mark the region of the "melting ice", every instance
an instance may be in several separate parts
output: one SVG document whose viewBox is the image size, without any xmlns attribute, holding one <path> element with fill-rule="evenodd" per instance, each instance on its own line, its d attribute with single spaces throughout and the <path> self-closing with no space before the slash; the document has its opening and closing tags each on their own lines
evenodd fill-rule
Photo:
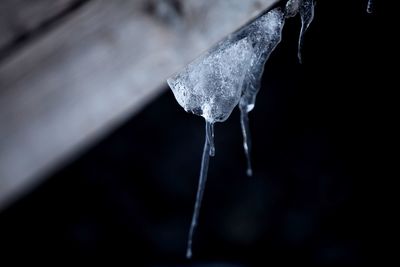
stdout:
<svg viewBox="0 0 400 267">
<path fill-rule="evenodd" d="M 207 175 L 209 157 L 215 155 L 214 140 L 214 123 L 225 121 L 239 101 L 241 96 L 243 81 L 249 68 L 254 56 L 253 48 L 248 37 L 242 39 L 233 41 L 231 37 L 221 42 L 213 49 L 187 66 L 184 70 L 173 77 L 167 80 L 179 104 L 187 111 L 204 117 L 206 124 L 206 136 L 202 159 L 199 182 L 195 205 L 188 241 L 187 257 L 190 258 L 192 254 L 192 240 L 197 223 Z"/>
<path fill-rule="evenodd" d="M 299 10 L 300 15 L 302 24 L 300 34 L 298 46 L 298 58 L 300 63 L 302 63 L 302 57 L 301 52 L 304 40 L 304 35 L 305 33 L 309 27 L 314 17 L 314 10 L 315 4 L 314 0 L 303 0 Z"/>
<path fill-rule="evenodd" d="M 299 39 L 298 44 L 298 58 L 300 63 L 302 63 L 302 57 L 301 52 L 304 40 L 304 35 L 311 23 L 314 17 L 315 0 L 289 0 L 286 5 L 285 9 L 285 13 L 287 18 L 296 16 L 298 14 L 300 15 L 301 21 L 302 26 L 301 27 Z"/>
<path fill-rule="evenodd" d="M 171 88 L 178 103 L 187 111 L 203 117 L 208 122 L 212 124 L 225 121 L 229 116 L 234 108 L 238 104 L 241 94 L 242 84 L 253 57 L 253 49 L 251 43 L 248 38 L 244 38 L 236 42 L 232 42 L 230 38 L 220 43 L 213 49 L 190 64 L 175 76 L 167 80 L 168 83 Z"/>
<path fill-rule="evenodd" d="M 251 145 L 248 121 L 248 114 L 254 107 L 257 94 L 259 90 L 265 63 L 272 52 L 281 40 L 281 35 L 285 18 L 294 16 L 299 13 L 302 21 L 302 26 L 299 41 L 299 59 L 301 60 L 300 50 L 302 45 L 304 33 L 312 22 L 314 11 L 314 0 L 289 0 L 283 13 L 279 7 L 270 11 L 242 29 L 226 38 L 209 51 L 188 65 L 181 71 L 167 80 L 178 103 L 188 112 L 201 116 L 205 119 L 205 141 L 202 158 L 199 181 L 192 221 L 190 226 L 186 256 L 190 258 L 192 254 L 192 246 L 193 238 L 198 221 L 199 213 L 205 187 L 210 156 L 214 156 L 215 152 L 214 141 L 214 122 L 224 122 L 230 115 L 237 104 L 241 112 L 241 124 L 244 142 L 244 148 L 248 163 L 247 174 L 252 175 L 250 156 Z"/>
<path fill-rule="evenodd" d="M 199 181 L 193 215 L 189 233 L 186 256 L 191 259 L 193 237 L 197 225 L 201 203 L 204 193 L 210 156 L 215 156 L 214 137 L 214 122 L 224 122 L 230 115 L 237 104 L 241 112 L 241 123 L 244 141 L 244 148 L 248 164 L 247 174 L 251 176 L 252 172 L 250 157 L 250 150 L 251 146 L 248 119 L 248 114 L 254 107 L 257 94 L 259 90 L 265 63 L 272 52 L 281 40 L 281 35 L 285 18 L 295 17 L 298 13 L 302 21 L 298 45 L 298 57 L 301 64 L 301 51 L 305 34 L 312 21 L 314 16 L 315 0 L 288 0 L 283 13 L 279 8 L 270 11 L 257 19 L 252 23 L 226 38 L 208 52 L 191 63 L 174 76 L 167 80 L 178 103 L 188 112 L 204 117 L 205 121 L 205 141 L 202 158 Z M 368 0 L 367 12 L 372 13 L 372 0 Z"/>
<path fill-rule="evenodd" d="M 244 148 L 247 160 L 247 175 L 252 176 L 252 170 L 250 157 L 251 145 L 248 114 L 254 108 L 255 104 L 256 96 L 260 88 L 262 75 L 264 70 L 264 66 L 270 55 L 281 40 L 281 34 L 284 23 L 284 16 L 280 9 L 276 9 L 269 12 L 255 21 L 238 33 L 239 36 L 244 35 L 248 37 L 252 44 L 254 56 L 246 75 L 243 85 L 242 95 L 240 99 L 239 106 L 241 114 L 241 124 L 244 142 Z"/>
<path fill-rule="evenodd" d="M 261 17 L 245 28 L 233 34 L 221 42 L 214 48 L 188 65 L 179 73 L 167 80 L 178 103 L 188 112 L 204 117 L 206 124 L 206 134 L 201 166 L 199 182 L 194 211 L 189 233 L 187 251 L 186 255 L 189 259 L 192 255 L 192 246 L 193 236 L 197 225 L 200 208 L 204 192 L 209 162 L 209 157 L 214 155 L 215 151 L 214 144 L 214 122 L 224 122 L 239 103 L 242 114 L 242 125 L 244 137 L 245 151 L 249 153 L 249 138 L 247 113 L 253 109 L 256 95 L 260 86 L 260 82 L 265 62 L 280 40 L 283 25 L 284 15 L 278 8 Z M 249 163 L 250 173 L 251 168 Z"/>
</svg>

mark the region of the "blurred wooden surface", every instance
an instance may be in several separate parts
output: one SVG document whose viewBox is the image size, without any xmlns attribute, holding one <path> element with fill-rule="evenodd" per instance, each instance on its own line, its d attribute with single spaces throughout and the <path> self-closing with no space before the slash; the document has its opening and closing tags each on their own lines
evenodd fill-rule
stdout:
<svg viewBox="0 0 400 267">
<path fill-rule="evenodd" d="M 72 157 L 109 132 L 148 103 L 166 87 L 165 79 L 224 37 L 273 4 L 275 0 L 139 0 L 91 0 L 64 17 L 52 28 L 38 37 L 28 41 L 0 62 L 0 209 L 38 183 L 50 172 L 54 171 Z M 9 42 L 14 36 L 8 25 L 0 25 L 0 45 Z M 72 1 L 54 1 L 53 6 L 61 7 L 69 5 Z M 44 18 L 62 11 L 55 9 L 53 14 L 47 9 L 41 10 Z M 11 0 L 0 3 L 1 14 L 7 14 L 3 4 L 13 5 Z M 47 1 L 37 1 L 30 3 L 21 0 L 14 3 L 25 2 L 28 6 Z"/>
<path fill-rule="evenodd" d="M 56 20 L 66 12 L 67 12 L 77 4 L 83 2 L 82 0 L 34 0 L 36 1 L 28 0 L 0 0 L 0 51 L 4 48 L 12 47 L 13 43 L 21 39 L 25 38 L 30 34 L 44 25 L 52 21 Z"/>
</svg>

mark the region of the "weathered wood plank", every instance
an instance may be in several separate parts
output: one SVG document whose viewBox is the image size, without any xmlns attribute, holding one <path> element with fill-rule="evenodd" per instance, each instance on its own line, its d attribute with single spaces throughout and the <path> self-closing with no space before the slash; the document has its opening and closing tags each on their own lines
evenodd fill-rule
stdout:
<svg viewBox="0 0 400 267">
<path fill-rule="evenodd" d="M 0 50 L 10 45 L 15 40 L 22 36 L 29 35 L 29 33 L 33 31 L 48 21 L 53 20 L 76 3 L 81 2 L 80 0 L 34 0 L 36 1 L 28 0 L 0 0 Z"/>
<path fill-rule="evenodd" d="M 93 0 L 79 10 L 61 25 L 5 61 L 0 67 L 0 208 L 31 186 L 36 184 L 46 174 L 111 130 L 142 107 L 165 87 L 165 79 L 220 39 L 236 29 L 263 10 L 271 6 L 274 0 L 205 0 L 157 1 Z"/>
</svg>

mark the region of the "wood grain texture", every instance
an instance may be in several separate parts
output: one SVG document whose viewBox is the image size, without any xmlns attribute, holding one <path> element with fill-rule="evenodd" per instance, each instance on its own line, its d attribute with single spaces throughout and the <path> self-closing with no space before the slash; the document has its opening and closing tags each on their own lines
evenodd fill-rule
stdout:
<svg viewBox="0 0 400 267">
<path fill-rule="evenodd" d="M 81 0 L 4 0 L 0 0 L 0 50 L 5 47 L 10 46 L 14 41 L 22 36 L 25 36 L 50 20 L 56 19 L 62 13 Z"/>
<path fill-rule="evenodd" d="M 41 180 L 50 172 L 122 123 L 127 117 L 131 116 L 157 95 L 166 87 L 165 79 L 228 34 L 238 28 L 273 4 L 275 0 L 206 0 L 202 1 L 192 0 L 170 1 L 164 0 L 138 0 L 134 1 L 118 0 L 93 0 L 69 16 L 68 20 L 0 64 L 0 209 Z"/>
</svg>

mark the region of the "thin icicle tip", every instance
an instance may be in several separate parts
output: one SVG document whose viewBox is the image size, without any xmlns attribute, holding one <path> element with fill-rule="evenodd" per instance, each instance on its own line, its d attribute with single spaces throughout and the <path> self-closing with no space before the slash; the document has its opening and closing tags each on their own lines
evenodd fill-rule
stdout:
<svg viewBox="0 0 400 267">
<path fill-rule="evenodd" d="M 240 121 L 241 121 L 242 132 L 243 136 L 243 145 L 246 158 L 247 162 L 247 168 L 246 173 L 249 178 L 253 174 L 251 162 L 251 142 L 249 125 L 248 118 L 248 113 L 247 111 L 240 108 L 241 117 Z"/>
<path fill-rule="evenodd" d="M 212 126 L 210 122 L 206 121 L 205 126 L 205 141 L 202 158 L 201 166 L 200 170 L 199 181 L 194 208 L 193 215 L 189 231 L 188 238 L 186 256 L 188 259 L 192 257 L 192 247 L 193 239 L 198 222 L 199 215 L 206 184 L 209 162 L 211 151 L 211 146 L 209 137 L 213 134 L 211 132 Z"/>
</svg>

